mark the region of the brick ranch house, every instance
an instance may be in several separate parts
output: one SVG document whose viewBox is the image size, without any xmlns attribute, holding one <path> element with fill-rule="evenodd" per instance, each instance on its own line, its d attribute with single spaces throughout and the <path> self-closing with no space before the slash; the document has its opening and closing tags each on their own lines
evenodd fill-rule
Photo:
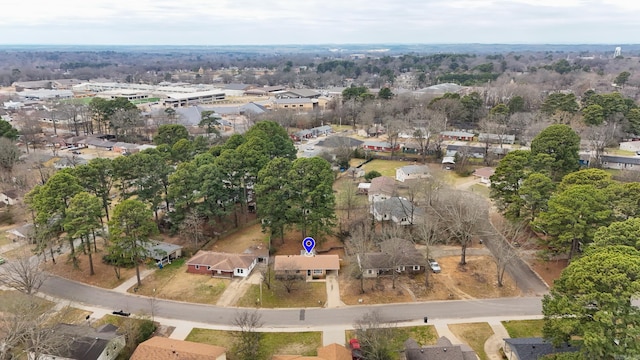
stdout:
<svg viewBox="0 0 640 360">
<path fill-rule="evenodd" d="M 320 279 L 324 279 L 329 272 L 334 272 L 337 276 L 340 265 L 339 255 L 315 255 L 311 256 L 301 255 L 279 255 L 274 257 L 274 270 L 276 278 L 292 274 L 307 281 Z"/>
<path fill-rule="evenodd" d="M 248 277 L 258 261 L 259 256 L 252 254 L 239 254 L 225 253 L 206 251 L 200 251 L 187 262 L 187 272 L 198 274 L 206 274 L 215 277 L 233 278 L 234 277 Z"/>
</svg>

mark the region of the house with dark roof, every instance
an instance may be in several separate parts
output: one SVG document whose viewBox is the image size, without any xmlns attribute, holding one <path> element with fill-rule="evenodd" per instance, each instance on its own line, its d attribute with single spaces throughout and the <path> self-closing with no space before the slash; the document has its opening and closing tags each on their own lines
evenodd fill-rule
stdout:
<svg viewBox="0 0 640 360">
<path fill-rule="evenodd" d="M 420 347 L 414 339 L 408 339 L 404 344 L 404 352 L 406 360 L 477 360 L 477 357 L 474 351 L 467 345 L 463 344 L 457 345 L 453 345 L 449 339 L 445 337 L 440 337 L 434 345 Z"/>
<path fill-rule="evenodd" d="M 320 97 L 321 94 L 313 90 L 309 89 L 287 89 L 289 90 L 284 90 L 273 92 L 273 95 L 277 98 L 285 99 L 288 98 L 306 98 L 311 99 Z"/>
<path fill-rule="evenodd" d="M 415 246 L 412 242 L 407 240 L 398 239 L 392 243 L 395 248 L 392 252 L 399 257 L 391 258 L 389 249 L 384 248 L 384 244 L 381 244 L 382 248 L 380 252 L 373 252 L 356 255 L 358 265 L 364 277 L 370 278 L 377 277 L 381 275 L 387 275 L 394 271 L 398 273 L 406 273 L 413 274 L 425 272 L 425 260 L 421 254 L 416 250 Z"/>
<path fill-rule="evenodd" d="M 106 324 L 96 329 L 85 325 L 57 324 L 54 331 L 62 336 L 65 340 L 66 345 L 49 354 L 45 354 L 44 358 L 52 359 L 71 360 L 112 360 L 117 358 L 120 352 L 125 347 L 125 336 L 117 333 L 118 328 L 110 324 Z"/>
<path fill-rule="evenodd" d="M 14 240 L 26 240 L 30 242 L 35 236 L 35 228 L 33 223 L 28 223 L 19 227 L 7 230 L 6 232 L 10 234 Z"/>
<path fill-rule="evenodd" d="M 258 256 L 255 254 L 238 254 L 214 252 L 201 250 L 187 262 L 187 272 L 198 274 L 209 274 L 214 277 L 222 277 L 226 278 L 241 277 L 248 277 L 258 261 Z"/>
<path fill-rule="evenodd" d="M 392 197 L 385 200 L 375 202 L 372 204 L 370 212 L 376 221 L 392 221 L 398 225 L 412 225 L 419 217 L 423 215 L 423 210 L 417 207 L 410 201 L 404 198 L 398 197 Z"/>
<path fill-rule="evenodd" d="M 463 131 L 442 131 L 444 132 L 440 132 L 440 138 L 444 140 L 465 141 L 473 141 L 475 135 L 476 134 Z"/>
<path fill-rule="evenodd" d="M 138 345 L 129 360 L 175 360 L 179 359 L 194 360 L 226 360 L 226 348 L 212 345 L 162 337 L 154 336 Z"/>
<path fill-rule="evenodd" d="M 576 352 L 580 350 L 578 346 L 573 346 L 567 342 L 558 347 L 554 347 L 550 341 L 537 337 L 539 338 L 514 338 L 504 339 L 505 343 L 505 353 L 508 357 L 509 360 L 537 360 L 542 358 L 547 355 L 559 353 Z"/>
<path fill-rule="evenodd" d="M 601 155 L 600 157 L 601 163 L 603 168 L 625 170 L 631 170 L 640 171 L 640 156 L 633 157 L 625 156 Z"/>
<path fill-rule="evenodd" d="M 66 156 L 61 158 L 54 163 L 54 168 L 59 169 L 71 168 L 75 167 L 79 165 L 83 165 L 87 164 L 87 160 L 75 156 L 71 157 Z"/>
</svg>

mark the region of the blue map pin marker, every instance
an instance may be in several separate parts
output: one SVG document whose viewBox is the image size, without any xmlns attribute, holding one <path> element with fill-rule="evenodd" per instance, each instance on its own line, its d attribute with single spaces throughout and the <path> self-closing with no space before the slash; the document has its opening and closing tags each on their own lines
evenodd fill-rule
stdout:
<svg viewBox="0 0 640 360">
<path fill-rule="evenodd" d="M 306 237 L 303 241 L 302 243 L 305 250 L 306 250 L 306 254 L 307 256 L 312 255 L 312 252 L 315 247 L 315 240 L 311 237 Z"/>
</svg>

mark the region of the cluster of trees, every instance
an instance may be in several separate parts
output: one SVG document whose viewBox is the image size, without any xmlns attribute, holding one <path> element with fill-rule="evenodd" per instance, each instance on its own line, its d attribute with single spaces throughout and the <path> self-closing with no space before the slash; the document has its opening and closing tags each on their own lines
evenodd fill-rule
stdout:
<svg viewBox="0 0 640 360">
<path fill-rule="evenodd" d="M 275 122 L 258 122 L 244 135 L 234 135 L 222 144 L 211 147 L 200 139 L 189 140 L 185 138 L 186 129 L 178 125 L 167 125 L 162 129 L 158 147 L 115 159 L 96 158 L 83 165 L 58 171 L 42 185 L 36 186 L 25 198 L 33 212 L 36 226 L 36 252 L 54 260 L 55 249 L 61 245 L 58 241 L 59 234 L 64 232 L 71 251 L 70 258 L 74 265 L 78 265 L 77 248 L 88 255 L 90 274 L 94 275 L 92 254 L 98 251 L 96 234 L 106 233 L 104 219 L 108 221 L 108 251 L 107 260 L 115 266 L 117 275 L 121 266 L 136 265 L 145 257 L 144 245 L 157 230 L 160 210 L 169 210 L 168 221 L 174 231 L 181 230 L 195 241 L 195 247 L 202 238 L 201 230 L 205 224 L 224 226 L 224 219 L 231 215 L 237 228 L 241 216 L 255 209 L 257 201 L 259 215 L 264 219 L 263 227 L 270 230 L 272 235 L 282 236 L 289 225 L 296 225 L 303 233 L 315 236 L 330 232 L 333 225 L 334 197 L 331 186 L 334 176 L 329 164 L 321 158 L 295 159 L 295 149 L 285 130 Z M 116 192 L 120 201 L 112 210 L 110 204 Z"/>
</svg>

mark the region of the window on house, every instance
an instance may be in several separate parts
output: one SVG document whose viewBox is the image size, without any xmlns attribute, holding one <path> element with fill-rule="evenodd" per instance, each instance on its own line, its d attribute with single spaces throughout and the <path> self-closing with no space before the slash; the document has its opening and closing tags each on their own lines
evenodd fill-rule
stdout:
<svg viewBox="0 0 640 360">
<path fill-rule="evenodd" d="M 195 269 L 198 270 L 200 269 L 200 266 L 199 265 L 195 265 Z"/>
<path fill-rule="evenodd" d="M 238 269 L 238 273 L 242 274 L 243 273 L 243 269 Z"/>
<path fill-rule="evenodd" d="M 313 274 L 318 275 L 319 275 L 323 274 L 323 270 L 313 270 Z"/>
<path fill-rule="evenodd" d="M 401 222 L 407 222 L 408 221 L 406 217 L 403 217 L 401 220 Z"/>
<path fill-rule="evenodd" d="M 372 269 L 368 269 L 367 272 L 367 274 L 373 274 L 374 272 L 374 270 Z"/>
<path fill-rule="evenodd" d="M 413 268 L 414 271 L 416 271 L 420 270 L 420 266 L 418 265 L 414 265 Z"/>
<path fill-rule="evenodd" d="M 207 266 L 207 270 L 211 270 L 211 266 Z"/>
</svg>

